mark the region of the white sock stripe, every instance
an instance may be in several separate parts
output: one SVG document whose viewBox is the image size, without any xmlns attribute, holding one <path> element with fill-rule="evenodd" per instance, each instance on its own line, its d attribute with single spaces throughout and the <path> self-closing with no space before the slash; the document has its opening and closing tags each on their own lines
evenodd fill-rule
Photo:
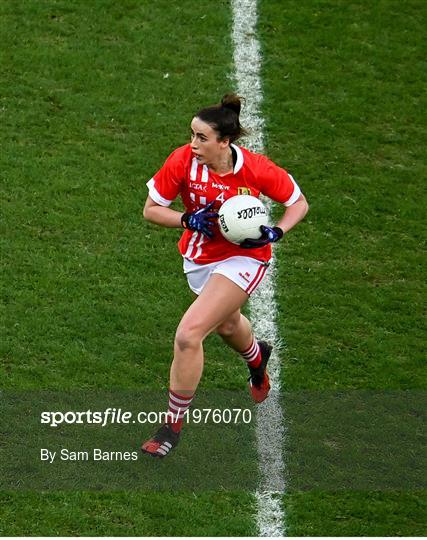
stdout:
<svg viewBox="0 0 427 540">
<path fill-rule="evenodd" d="M 177 405 L 171 401 L 169 401 L 168 410 L 169 413 L 173 415 L 173 419 L 182 419 L 189 408 L 191 404 L 189 404 L 185 406 L 181 405 Z"/>
<path fill-rule="evenodd" d="M 193 398 L 193 396 L 189 398 L 185 398 L 179 397 L 173 393 L 171 392 L 169 392 L 169 399 L 173 401 L 175 403 L 179 405 L 190 405 L 191 402 Z"/>
<path fill-rule="evenodd" d="M 244 358 L 244 360 L 248 363 L 252 362 L 256 359 L 258 355 L 256 354 L 255 353 L 252 357 Z"/>
<path fill-rule="evenodd" d="M 241 353 L 243 357 L 244 356 L 249 355 L 253 353 L 254 350 L 258 345 L 257 341 L 254 339 L 250 347 L 246 350 Z"/>
<path fill-rule="evenodd" d="M 175 406 L 174 404 L 170 403 L 169 404 L 168 411 L 172 412 L 174 414 L 181 413 L 179 414 L 183 413 L 189 409 L 189 407 L 185 407 Z"/>
<path fill-rule="evenodd" d="M 260 349 L 258 345 L 257 346 L 254 351 L 250 354 L 246 355 L 242 355 L 243 359 L 247 362 L 250 362 L 256 359 L 258 356 L 260 352 Z"/>
<path fill-rule="evenodd" d="M 256 360 L 257 356 L 258 355 L 255 355 L 251 358 L 246 358 L 244 359 L 246 363 L 250 364 L 251 363 L 255 360 Z"/>
<path fill-rule="evenodd" d="M 180 406 L 177 406 L 170 402 L 168 407 L 168 411 L 172 412 L 174 414 L 184 414 L 189 408 L 189 406 L 184 407 Z"/>
<path fill-rule="evenodd" d="M 170 400 L 168 406 L 169 409 L 173 409 L 174 411 L 178 411 L 178 410 L 182 411 L 186 411 L 190 406 L 190 404 L 186 405 L 175 404 L 172 400 Z"/>
<path fill-rule="evenodd" d="M 242 354 L 242 356 L 246 359 L 248 359 L 253 358 L 257 356 L 260 350 L 258 345 L 250 352 L 252 353 Z"/>
<path fill-rule="evenodd" d="M 176 406 L 172 403 L 169 403 L 168 410 L 169 411 L 175 415 L 178 414 L 183 414 L 190 408 L 188 407 Z"/>
</svg>

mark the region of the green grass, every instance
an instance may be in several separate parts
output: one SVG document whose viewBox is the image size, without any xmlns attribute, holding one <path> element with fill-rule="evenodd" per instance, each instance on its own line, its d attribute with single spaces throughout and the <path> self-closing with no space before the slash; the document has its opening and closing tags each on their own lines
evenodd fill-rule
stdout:
<svg viewBox="0 0 427 540">
<path fill-rule="evenodd" d="M 2 517 L 0 527 L 0 534 L 14 536 L 33 535 L 58 536 L 187 536 L 190 530 L 194 536 L 240 536 L 256 534 L 251 516 L 246 510 L 253 504 L 251 495 L 243 493 L 217 493 L 193 494 L 188 492 L 171 494 L 165 493 L 143 493 L 137 492 L 86 493 L 82 492 L 44 492 L 4 493 L 0 496 Z"/>
<path fill-rule="evenodd" d="M 303 224 L 293 231 L 277 251 L 279 262 L 277 289 L 279 308 L 279 328 L 288 346 L 283 359 L 283 386 L 289 391 L 371 389 L 375 391 L 425 389 L 425 323 L 422 318 L 425 289 L 425 196 L 423 181 L 427 173 L 425 162 L 426 126 L 420 113 L 425 107 L 425 43 L 422 37 L 427 15 L 425 2 L 377 2 L 291 1 L 284 3 L 262 1 L 259 27 L 264 49 L 264 104 L 269 154 L 293 174 L 310 200 L 310 212 Z M 291 535 L 417 535 L 426 533 L 422 518 L 426 492 L 290 492 L 284 499 Z M 298 426 L 288 434 L 298 438 Z"/>
<path fill-rule="evenodd" d="M 424 322 L 421 317 L 425 277 L 423 266 L 425 251 L 423 218 L 425 205 L 423 185 L 426 169 L 423 151 L 427 133 L 419 114 L 425 104 L 422 91 L 425 60 L 422 54 L 423 2 L 406 2 L 402 20 L 400 2 L 307 2 L 303 17 L 300 3 L 290 1 L 283 7 L 278 3 L 262 3 L 260 28 L 264 41 L 265 114 L 267 118 L 268 148 L 272 157 L 285 164 L 301 184 L 311 204 L 311 210 L 306 221 L 289 238 L 285 248 L 280 250 L 279 303 L 282 308 L 280 323 L 294 358 L 286 364 L 284 376 L 292 388 L 425 388 L 422 357 Z"/>
<path fill-rule="evenodd" d="M 175 327 L 191 298 L 181 271 L 181 261 L 175 245 L 179 231 L 163 230 L 142 221 L 141 210 L 146 194 L 145 184 L 173 148 L 188 141 L 188 125 L 196 109 L 214 102 L 233 86 L 229 2 L 109 1 L 3 0 L 0 4 L 2 78 L 0 82 L 2 209 L 2 294 L 4 305 L 0 368 L 3 389 L 166 389 Z M 424 109 L 426 5 L 423 1 L 261 1 L 259 29 L 264 56 L 263 81 L 268 154 L 296 177 L 312 207 L 306 220 L 278 247 L 279 271 L 277 286 L 280 337 L 286 342 L 282 365 L 283 385 L 287 391 L 336 390 L 424 390 L 422 298 L 425 293 L 423 226 L 426 129 L 421 115 Z M 226 535 L 256 535 L 253 496 L 243 492 L 174 493 L 114 492 L 8 492 L 0 494 L 0 533 L 4 535 Z M 283 498 L 290 535 L 424 535 L 425 492 L 335 491 L 290 491 Z M 244 388 L 246 375 L 239 360 L 214 337 L 208 339 L 203 388 Z"/>
<path fill-rule="evenodd" d="M 425 536 L 425 522 L 426 504 L 424 492 L 404 492 L 400 491 L 392 492 L 320 492 L 312 492 L 293 493 L 285 496 L 284 501 L 287 512 L 288 521 L 291 525 L 288 531 L 290 536 L 325 536 L 329 535 L 340 536 Z"/>
<path fill-rule="evenodd" d="M 181 274 L 181 262 L 175 246 L 179 232 L 161 230 L 142 221 L 141 210 L 146 194 L 145 184 L 173 148 L 188 141 L 189 122 L 197 107 L 217 100 L 230 83 L 227 77 L 232 69 L 228 3 L 184 2 L 171 6 L 169 2 L 67 2 L 3 1 L 1 7 L 3 77 L 1 81 L 2 159 L 4 233 L 2 237 L 3 289 L 5 311 L 0 370 L 3 388 L 167 388 L 174 330 L 191 297 Z M 1 512 L 2 534 L 139 535 L 255 535 L 251 495 L 211 493 L 203 495 L 126 492 L 109 494 L 47 493 L 7 493 L 2 496 Z M 207 381 L 215 379 L 218 365 L 207 370 Z M 222 374 L 224 386 L 228 375 Z"/>
<path fill-rule="evenodd" d="M 187 142 L 188 126 L 195 104 L 215 100 L 226 84 L 231 65 L 228 56 L 228 12 L 200 2 L 197 9 L 185 2 L 168 11 L 166 2 L 149 3 L 129 2 L 117 5 L 113 2 L 66 3 L 56 2 L 6 3 L 2 5 L 4 32 L 9 46 L 3 54 L 10 73 L 3 81 L 5 139 L 3 143 L 5 194 L 3 206 L 6 229 L 2 249 L 5 271 L 5 299 L 8 307 L 7 332 L 4 347 L 4 386 L 80 387 L 95 384 L 99 387 L 120 384 L 140 386 L 144 379 L 150 384 L 166 383 L 172 347 L 171 339 L 179 317 L 191 298 L 186 289 L 175 244 L 179 237 L 178 231 L 162 231 L 141 221 L 141 209 L 146 193 L 145 184 L 174 146 Z M 195 46 L 188 26 L 194 18 L 205 37 Z M 195 57 L 206 57 L 216 42 L 217 61 L 198 66 Z M 189 82 L 199 76 L 204 82 L 200 90 L 188 91 Z M 155 373 L 152 368 L 152 358 L 157 358 Z M 217 27 L 218 36 L 208 30 Z"/>
</svg>

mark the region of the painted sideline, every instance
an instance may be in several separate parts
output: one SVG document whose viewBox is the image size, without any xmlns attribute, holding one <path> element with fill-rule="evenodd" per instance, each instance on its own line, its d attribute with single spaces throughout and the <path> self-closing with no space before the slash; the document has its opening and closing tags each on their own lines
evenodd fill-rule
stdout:
<svg viewBox="0 0 427 540">
<path fill-rule="evenodd" d="M 269 362 L 269 373 L 272 388 L 268 399 L 257 407 L 256 423 L 257 443 L 259 459 L 260 483 L 256 493 L 257 509 L 256 520 L 260 536 L 276 537 L 285 535 L 285 517 L 282 505 L 282 496 L 284 488 L 284 464 L 282 454 L 283 441 L 285 434 L 283 413 L 280 402 L 280 360 L 278 356 L 280 341 L 276 325 L 277 307 L 275 299 L 275 285 L 276 261 L 273 253 L 269 271 L 255 293 L 250 299 L 249 304 L 254 332 L 258 339 L 265 339 L 275 347 Z M 262 90 L 260 74 L 261 62 L 261 54 L 260 45 L 256 37 L 257 11 L 257 0 L 232 0 L 233 25 L 232 34 L 234 49 L 235 78 L 238 93 L 247 99 L 242 109 L 241 119 L 242 125 L 250 130 L 250 134 L 245 140 L 244 146 L 253 151 L 262 153 L 264 149 L 263 135 L 264 123 L 260 112 L 262 97 Z M 271 210 L 271 202 L 267 202 L 267 209 Z"/>
</svg>

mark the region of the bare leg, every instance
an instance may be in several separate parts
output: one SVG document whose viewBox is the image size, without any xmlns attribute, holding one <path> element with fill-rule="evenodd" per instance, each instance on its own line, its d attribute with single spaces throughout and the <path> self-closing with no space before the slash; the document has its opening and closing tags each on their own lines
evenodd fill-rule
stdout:
<svg viewBox="0 0 427 540">
<path fill-rule="evenodd" d="M 213 274 L 207 283 L 202 292 L 185 313 L 177 329 L 174 346 L 174 357 L 170 372 L 170 389 L 182 395 L 194 395 L 203 371 L 204 360 L 202 343 L 206 336 L 212 332 L 224 321 L 239 310 L 242 305 L 247 301 L 248 295 L 236 284 L 221 274 Z"/>
<path fill-rule="evenodd" d="M 236 351 L 241 352 L 247 350 L 251 345 L 253 338 L 253 334 L 250 322 L 248 320 L 245 316 L 241 314 L 239 309 L 226 320 L 218 326 L 216 330 L 223 340 L 228 345 Z"/>
</svg>

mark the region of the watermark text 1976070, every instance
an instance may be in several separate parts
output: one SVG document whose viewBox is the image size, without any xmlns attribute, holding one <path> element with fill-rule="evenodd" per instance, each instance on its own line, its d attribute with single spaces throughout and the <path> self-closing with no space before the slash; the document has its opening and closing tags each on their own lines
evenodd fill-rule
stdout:
<svg viewBox="0 0 427 540">
<path fill-rule="evenodd" d="M 63 424 L 96 424 L 102 427 L 114 424 L 155 424 L 164 423 L 170 420 L 170 413 L 163 411 L 140 411 L 134 415 L 132 412 L 113 407 L 109 407 L 102 411 L 94 411 L 90 409 L 83 411 L 43 411 L 40 415 L 40 424 L 46 424 L 51 427 L 56 427 Z M 202 424 L 212 423 L 215 424 L 250 424 L 252 420 L 252 413 L 251 409 L 233 408 L 216 409 L 208 408 L 201 409 L 193 408 L 185 411 L 184 415 L 184 419 L 187 423 Z"/>
</svg>

